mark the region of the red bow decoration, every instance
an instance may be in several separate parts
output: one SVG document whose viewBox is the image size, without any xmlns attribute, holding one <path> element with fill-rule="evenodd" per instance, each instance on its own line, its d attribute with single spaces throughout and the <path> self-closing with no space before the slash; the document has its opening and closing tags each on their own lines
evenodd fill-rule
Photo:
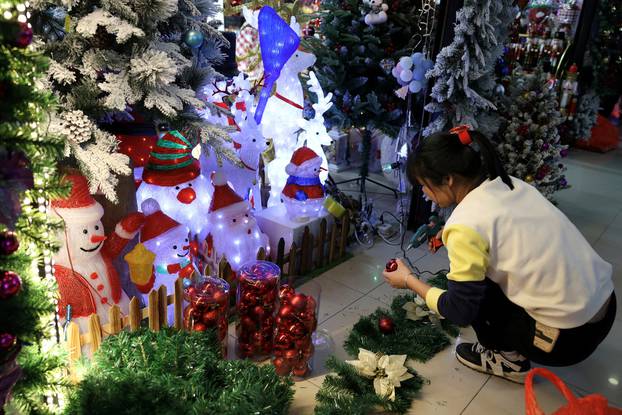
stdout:
<svg viewBox="0 0 622 415">
<path fill-rule="evenodd" d="M 468 145 L 472 143 L 472 139 L 470 135 L 469 130 L 471 127 L 468 125 L 459 125 L 449 130 L 449 133 L 452 134 L 458 135 L 460 142 L 464 145 Z"/>
</svg>

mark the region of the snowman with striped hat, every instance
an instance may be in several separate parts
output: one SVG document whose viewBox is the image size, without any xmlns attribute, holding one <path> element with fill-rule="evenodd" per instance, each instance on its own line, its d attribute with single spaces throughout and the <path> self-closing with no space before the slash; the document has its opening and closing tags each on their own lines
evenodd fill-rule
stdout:
<svg viewBox="0 0 622 415">
<path fill-rule="evenodd" d="M 158 201 L 161 210 L 170 217 L 189 228 L 192 238 L 197 237 L 199 241 L 203 241 L 207 233 L 208 217 L 207 213 L 211 200 L 212 187 L 207 177 L 202 174 L 199 161 L 192 156 L 192 146 L 189 140 L 178 131 L 174 130 L 165 133 L 157 142 L 150 155 L 149 161 L 142 174 L 142 182 L 137 191 L 137 203 L 140 207 L 145 200 L 152 198 Z"/>
<path fill-rule="evenodd" d="M 319 176 L 321 171 L 325 170 L 322 166 L 322 158 L 306 145 L 297 149 L 292 155 L 290 162 L 286 167 L 286 171 L 289 176 L 281 195 L 283 201 L 286 207 L 289 218 L 296 221 L 305 222 L 311 218 L 319 216 L 323 210 L 325 198 L 325 192 Z"/>
</svg>

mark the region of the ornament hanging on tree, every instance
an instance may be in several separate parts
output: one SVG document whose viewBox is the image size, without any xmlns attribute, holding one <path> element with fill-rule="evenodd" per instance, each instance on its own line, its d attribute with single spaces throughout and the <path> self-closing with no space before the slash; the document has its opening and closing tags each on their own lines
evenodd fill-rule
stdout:
<svg viewBox="0 0 622 415">
<path fill-rule="evenodd" d="M 366 24 L 371 26 L 386 23 L 388 19 L 387 10 L 388 12 L 388 5 L 383 2 L 383 0 L 363 0 L 363 3 L 370 8 L 371 8 L 370 12 L 365 15 L 364 20 Z"/>
<path fill-rule="evenodd" d="M 14 232 L 6 231 L 2 231 L 4 232 L 0 232 L 0 255 L 10 255 L 14 253 L 19 247 L 19 242 L 17 236 Z"/>
<path fill-rule="evenodd" d="M 206 256 L 216 270 L 223 255 L 227 259 L 233 271 L 237 271 L 242 264 L 257 258 L 258 251 L 263 248 L 268 256 L 270 248 L 267 236 L 261 232 L 250 210 L 250 203 L 242 199 L 229 185 L 222 172 L 216 172 L 213 179 L 214 193 L 209 209 L 209 224 L 206 242 Z"/>
<path fill-rule="evenodd" d="M 5 300 L 14 296 L 20 291 L 21 287 L 21 280 L 19 276 L 15 273 L 11 271 L 0 271 L 0 300 Z"/>
<path fill-rule="evenodd" d="M 412 55 L 402 57 L 398 63 L 391 72 L 398 82 L 403 87 L 394 92 L 398 97 L 405 99 L 408 93 L 418 93 L 425 88 L 427 82 L 425 74 L 434 66 L 433 62 L 425 57 L 423 53 L 417 52 Z"/>
<path fill-rule="evenodd" d="M 321 214 L 325 199 L 325 195 L 324 188 L 319 177 L 322 167 L 322 159 L 312 150 L 305 146 L 296 150 L 293 154 L 290 163 L 285 169 L 289 177 L 282 193 L 282 197 L 289 216 L 292 220 L 301 221 L 306 221 Z"/>
<path fill-rule="evenodd" d="M 184 33 L 183 38 L 183 42 L 189 47 L 195 49 L 200 47 L 203 43 L 204 39 L 204 35 L 200 31 L 192 29 Z"/>
<path fill-rule="evenodd" d="M 70 195 L 66 198 L 51 200 L 51 212 L 54 217 L 63 221 L 65 229 L 59 233 L 58 238 L 61 243 L 61 247 L 54 257 L 54 273 L 59 289 L 58 313 L 63 321 L 66 316 L 66 307 L 71 304 L 72 312 L 72 320 L 78 323 L 82 332 L 87 331 L 89 315 L 98 313 L 102 326 L 108 323 L 110 308 L 115 304 L 120 307 L 122 314 L 128 314 L 129 298 L 122 290 L 120 280 L 112 262 L 135 235 L 144 222 L 143 213 L 131 213 L 120 221 L 112 234 L 105 236 L 101 219 L 104 213 L 103 207 L 90 195 L 86 178 L 78 174 L 69 174 L 66 179 L 72 186 Z"/>
<path fill-rule="evenodd" d="M 8 333 L 1 333 L 0 336 L 0 351 L 1 351 L 5 352 L 14 347 L 17 343 L 17 339 L 15 335 Z"/>
<path fill-rule="evenodd" d="M 147 199 L 142 203 L 141 208 L 145 216 L 144 225 L 140 232 L 140 241 L 131 252 L 124 256 L 130 267 L 130 277 L 143 296 L 145 304 L 148 300 L 148 294 L 153 289 L 158 289 L 162 284 L 167 288 L 167 292 L 172 293 L 177 279 L 190 277 L 194 271 L 194 267 L 191 261 L 192 244 L 189 238 L 189 228 L 179 223 L 164 213 L 155 199 Z M 174 309 L 169 305 L 169 322 L 172 322 Z"/>
<path fill-rule="evenodd" d="M 139 187 L 136 194 L 138 206 L 141 206 L 144 201 L 151 198 L 155 199 L 164 213 L 178 222 L 188 227 L 193 238 L 197 237 L 199 241 L 203 241 L 207 233 L 207 211 L 210 204 L 211 186 L 208 180 L 201 172 L 199 161 L 194 158 L 191 153 L 191 143 L 178 131 L 173 130 L 165 133 L 157 142 L 155 147 L 151 153 L 148 164 L 144 169 L 142 177 L 143 181 Z"/>
<path fill-rule="evenodd" d="M 24 22 L 19 22 L 19 30 L 17 36 L 15 40 L 15 44 L 17 47 L 24 48 L 31 44 L 33 37 L 33 31 L 29 24 Z"/>
</svg>

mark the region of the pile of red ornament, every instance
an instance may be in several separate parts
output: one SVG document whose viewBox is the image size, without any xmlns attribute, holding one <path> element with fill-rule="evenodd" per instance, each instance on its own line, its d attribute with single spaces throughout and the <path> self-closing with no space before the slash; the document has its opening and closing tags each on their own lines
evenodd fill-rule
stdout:
<svg viewBox="0 0 622 415">
<path fill-rule="evenodd" d="M 229 284 L 225 281 L 219 278 L 208 277 L 202 279 L 198 282 L 187 289 L 186 292 L 188 294 L 190 303 L 184 311 L 184 325 L 188 330 L 199 331 L 204 331 L 214 327 L 217 331 L 218 338 L 221 343 L 223 357 L 227 356 L 228 313 L 229 303 Z"/>
<path fill-rule="evenodd" d="M 275 316 L 278 306 L 278 300 L 280 269 L 276 264 L 266 261 L 254 261 L 242 266 L 238 272 L 237 307 L 239 319 L 236 326 L 237 344 L 237 353 L 240 358 L 249 358 L 262 359 L 270 356 L 272 352 L 274 334 Z"/>
<path fill-rule="evenodd" d="M 317 329 L 317 301 L 311 296 L 296 292 L 292 287 L 284 285 L 279 290 L 280 307 L 276 321 L 273 364 L 277 374 L 283 376 L 291 373 L 296 377 L 305 377 L 311 371 L 310 362 L 314 352 L 312 340 L 312 333 Z"/>
</svg>

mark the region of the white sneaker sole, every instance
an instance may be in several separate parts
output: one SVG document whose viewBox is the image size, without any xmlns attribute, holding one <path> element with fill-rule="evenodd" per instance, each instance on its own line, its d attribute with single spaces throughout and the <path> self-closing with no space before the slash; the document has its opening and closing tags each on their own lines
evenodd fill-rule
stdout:
<svg viewBox="0 0 622 415">
<path fill-rule="evenodd" d="M 459 362 L 465 366 L 470 368 L 479 372 L 497 376 L 516 383 L 521 384 L 525 384 L 525 378 L 528 372 L 529 371 L 521 372 L 512 372 L 508 373 L 504 372 L 501 376 L 496 374 L 491 370 L 485 370 L 480 366 L 473 363 L 463 358 L 456 352 L 456 357 Z"/>
</svg>

